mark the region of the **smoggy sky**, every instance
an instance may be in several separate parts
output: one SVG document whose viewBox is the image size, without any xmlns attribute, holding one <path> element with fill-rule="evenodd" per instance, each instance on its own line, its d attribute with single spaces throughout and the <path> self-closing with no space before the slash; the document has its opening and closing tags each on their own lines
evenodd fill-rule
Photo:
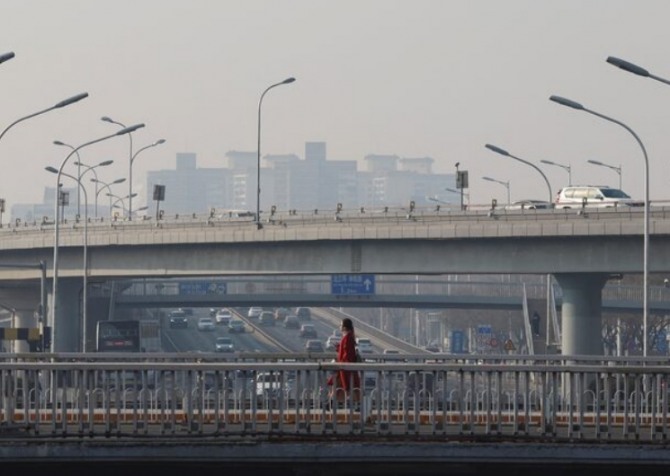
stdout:
<svg viewBox="0 0 670 476">
<path fill-rule="evenodd" d="M 535 168 L 484 148 L 488 142 L 538 166 L 549 179 L 553 195 L 569 181 L 564 168 L 540 163 L 542 159 L 571 166 L 572 183 L 619 185 L 616 171 L 587 163 L 588 158 L 622 167 L 623 189 L 636 198 L 644 198 L 645 162 L 642 148 L 631 133 L 616 123 L 548 101 L 552 94 L 564 96 L 627 125 L 639 136 L 648 155 L 651 200 L 669 199 L 667 165 L 670 148 L 670 85 L 622 71 L 605 62 L 610 55 L 641 65 L 657 76 L 670 79 L 669 33 L 670 3 L 666 0 L 19 0 L 2 0 L 0 7 L 0 54 L 13 51 L 16 57 L 0 65 L 0 129 L 75 94 L 87 92 L 90 96 L 76 104 L 19 122 L 0 139 L 0 195 L 8 204 L 41 202 L 45 186 L 55 186 L 56 176 L 45 171 L 46 166 L 59 167 L 71 149 L 53 145 L 54 139 L 76 146 L 115 133 L 119 127 L 99 120 L 104 115 L 127 125 L 143 123 L 147 126 L 133 134 L 135 151 L 163 137 L 167 143 L 141 152 L 133 166 L 134 191 L 143 191 L 147 170 L 174 168 L 176 152 L 196 152 L 199 167 L 221 167 L 226 151 L 256 151 L 259 95 L 269 86 L 291 76 L 296 82 L 275 88 L 263 98 L 261 153 L 304 155 L 305 141 L 326 141 L 329 160 L 362 160 L 366 154 L 395 154 L 401 157 L 433 157 L 437 173 L 454 173 L 456 161 L 469 175 L 471 203 L 506 202 L 506 186 L 482 180 L 485 175 L 510 184 L 512 199 L 549 197 L 548 186 Z M 112 158 L 114 165 L 96 170 L 105 183 L 129 175 L 129 144 L 126 137 L 117 137 L 80 149 L 81 160 L 90 166 Z M 70 159 L 63 170 L 75 174 L 74 159 Z"/>
</svg>

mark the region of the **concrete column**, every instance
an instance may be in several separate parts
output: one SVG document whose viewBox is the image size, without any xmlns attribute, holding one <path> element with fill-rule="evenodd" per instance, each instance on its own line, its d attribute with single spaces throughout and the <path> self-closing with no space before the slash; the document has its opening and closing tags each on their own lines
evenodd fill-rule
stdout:
<svg viewBox="0 0 670 476">
<path fill-rule="evenodd" d="M 39 324 L 37 317 L 37 313 L 40 303 L 40 290 L 39 285 L 35 286 L 26 285 L 21 287 L 9 287 L 0 289 L 0 303 L 6 311 L 12 309 L 12 321 L 8 327 L 15 328 L 37 328 Z M 27 341 L 19 340 L 9 341 L 0 342 L 1 347 L 10 352 L 29 352 L 30 349 Z"/>
<path fill-rule="evenodd" d="M 54 323 L 49 323 L 53 326 L 52 333 L 52 341 L 51 352 L 79 352 L 81 344 L 81 322 L 82 318 L 81 307 L 82 278 L 58 278 L 58 296 L 57 311 Z M 49 303 L 50 309 L 53 304 L 53 297 L 49 289 Z"/>
<path fill-rule="evenodd" d="M 602 314 L 602 290 L 608 278 L 609 274 L 595 273 L 567 273 L 554 275 L 560 285 L 563 294 L 561 315 L 562 319 L 562 355 L 603 355 L 601 312 Z"/>
</svg>

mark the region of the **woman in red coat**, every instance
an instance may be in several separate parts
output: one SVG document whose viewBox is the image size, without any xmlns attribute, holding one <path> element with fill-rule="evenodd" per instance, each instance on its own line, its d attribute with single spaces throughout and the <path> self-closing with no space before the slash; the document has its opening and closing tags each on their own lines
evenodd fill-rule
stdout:
<svg viewBox="0 0 670 476">
<path fill-rule="evenodd" d="M 334 375 L 335 379 L 329 381 L 329 384 L 335 384 L 333 390 L 336 392 L 337 400 L 342 402 L 349 394 L 351 388 L 355 389 L 353 395 L 354 401 L 360 400 L 360 377 L 359 372 L 348 370 L 340 370 Z M 342 334 L 342 338 L 338 346 L 337 358 L 337 362 L 357 362 L 356 343 L 352 320 L 349 318 L 343 318 L 341 326 Z"/>
</svg>

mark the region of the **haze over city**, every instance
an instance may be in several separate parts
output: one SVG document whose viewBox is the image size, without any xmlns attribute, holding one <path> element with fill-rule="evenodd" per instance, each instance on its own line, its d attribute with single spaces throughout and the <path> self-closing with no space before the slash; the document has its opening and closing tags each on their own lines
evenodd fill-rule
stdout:
<svg viewBox="0 0 670 476">
<path fill-rule="evenodd" d="M 432 157 L 435 173 L 453 173 L 456 161 L 468 172 L 471 203 L 506 202 L 506 188 L 482 179 L 482 175 L 510 182 L 512 199 L 547 198 L 547 185 L 535 169 L 484 148 L 490 143 L 539 166 L 549 179 L 554 194 L 569 181 L 566 170 L 539 162 L 543 159 L 570 166 L 572 183 L 619 185 L 616 172 L 586 162 L 590 159 L 622 167 L 622 188 L 636 199 L 644 195 L 644 155 L 634 137 L 620 126 L 549 101 L 551 94 L 565 97 L 632 127 L 644 144 L 649 158 L 651 200 L 668 199 L 665 161 L 670 152 L 669 86 L 622 71 L 606 62 L 609 55 L 628 60 L 661 77 L 670 78 L 670 66 L 665 49 L 670 39 L 670 3 L 660 0 L 535 1 L 531 0 L 409 0 L 293 0 L 275 1 L 137 0 L 101 1 L 79 0 L 4 0 L 0 17 L 0 54 L 13 51 L 16 57 L 0 65 L 0 131 L 16 120 L 84 91 L 90 96 L 77 103 L 18 123 L 0 141 L 0 195 L 8 204 L 42 202 L 44 187 L 54 185 L 55 176 L 44 171 L 46 166 L 58 167 L 70 150 L 52 144 L 55 139 L 74 146 L 117 132 L 118 126 L 99 120 L 105 115 L 126 125 L 147 124 L 132 136 L 136 150 L 161 138 L 167 142 L 139 156 L 133 170 L 135 189 L 142 192 L 147 170 L 173 169 L 177 152 L 196 152 L 199 167 L 222 167 L 226 151 L 256 151 L 259 97 L 267 87 L 292 76 L 297 80 L 265 96 L 262 113 L 262 154 L 303 154 L 306 141 L 326 141 L 329 160 L 359 160 L 370 154 L 394 154 L 402 158 Z M 98 173 L 104 182 L 128 176 L 128 141 L 121 136 L 81 150 L 82 162 L 92 165 L 111 158 L 115 163 Z"/>
</svg>

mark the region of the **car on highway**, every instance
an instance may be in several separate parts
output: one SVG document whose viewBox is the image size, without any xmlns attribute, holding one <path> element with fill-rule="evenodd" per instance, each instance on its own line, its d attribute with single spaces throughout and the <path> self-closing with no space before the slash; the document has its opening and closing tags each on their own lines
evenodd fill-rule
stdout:
<svg viewBox="0 0 670 476">
<path fill-rule="evenodd" d="M 371 341 L 369 338 L 361 337 L 356 339 L 356 345 L 360 353 L 374 353 L 374 349 Z"/>
<path fill-rule="evenodd" d="M 175 328 L 188 328 L 188 319 L 185 313 L 181 310 L 174 310 L 169 315 L 169 327 L 174 329 Z"/>
<path fill-rule="evenodd" d="M 298 307 L 296 310 L 296 314 L 299 320 L 311 320 L 311 310 L 307 307 Z"/>
<path fill-rule="evenodd" d="M 232 318 L 232 314 L 230 310 L 224 308 L 217 311 L 214 317 L 217 324 L 227 326 L 229 322 Z"/>
<path fill-rule="evenodd" d="M 228 331 L 231 333 L 242 333 L 246 332 L 246 329 L 245 324 L 241 319 L 237 318 L 232 318 L 229 322 L 228 327 Z"/>
<path fill-rule="evenodd" d="M 264 309 L 262 307 L 252 306 L 254 307 L 250 307 L 247 313 L 247 317 L 252 318 L 258 318 L 261 313 Z"/>
<path fill-rule="evenodd" d="M 327 350 L 336 351 L 341 340 L 341 337 L 336 335 L 331 335 L 327 338 L 326 343 L 326 348 Z"/>
<path fill-rule="evenodd" d="M 213 318 L 209 317 L 200 317 L 197 322 L 197 329 L 200 331 L 214 331 L 215 329 L 215 322 Z"/>
<path fill-rule="evenodd" d="M 283 322 L 283 324 L 284 328 L 288 328 L 299 329 L 300 327 L 300 323 L 297 316 L 292 314 L 288 314 L 290 315 L 287 315 Z"/>
<path fill-rule="evenodd" d="M 274 312 L 275 319 L 278 321 L 283 321 L 285 318 L 290 312 L 288 308 L 284 307 L 278 307 Z"/>
<path fill-rule="evenodd" d="M 644 202 L 639 200 L 635 200 L 622 190 L 605 186 L 583 185 L 579 186 L 568 186 L 560 189 L 555 198 L 555 208 L 566 209 L 588 207 L 604 208 L 627 207 L 640 207 L 644 206 Z"/>
<path fill-rule="evenodd" d="M 259 323 L 259 325 L 266 326 L 274 326 L 275 324 L 275 320 L 274 313 L 270 311 L 262 311 L 258 317 Z"/>
<path fill-rule="evenodd" d="M 515 201 L 502 207 L 505 210 L 531 210 L 550 209 L 554 209 L 554 204 L 550 202 L 541 200 L 529 199 L 524 199 Z"/>
<path fill-rule="evenodd" d="M 325 350 L 323 344 L 320 340 L 314 339 L 310 339 L 306 341 L 305 346 L 305 350 L 308 352 L 324 352 Z"/>
<path fill-rule="evenodd" d="M 316 327 L 312 324 L 303 324 L 300 329 L 299 332 L 300 337 L 307 338 L 317 338 L 317 332 Z"/>
<path fill-rule="evenodd" d="M 234 352 L 235 350 L 233 341 L 230 337 L 222 336 L 216 338 L 215 345 L 215 352 Z"/>
</svg>

